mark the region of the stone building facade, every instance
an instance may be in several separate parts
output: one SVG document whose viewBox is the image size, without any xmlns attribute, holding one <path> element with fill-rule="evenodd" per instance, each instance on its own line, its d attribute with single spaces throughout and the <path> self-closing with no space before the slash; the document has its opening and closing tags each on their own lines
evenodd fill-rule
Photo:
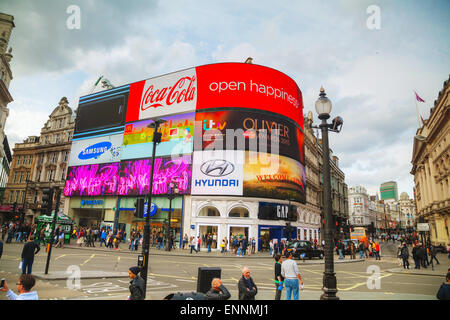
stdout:
<svg viewBox="0 0 450 320">
<path fill-rule="evenodd" d="M 415 201 L 417 212 L 417 217 L 416 222 L 430 223 L 430 230 L 428 236 L 432 244 L 441 244 L 445 245 L 450 243 L 449 223 L 450 217 L 450 77 L 444 82 L 443 87 L 434 103 L 434 107 L 431 110 L 429 119 L 425 120 L 423 126 L 417 130 L 414 140 L 412 160 L 412 167 L 411 174 L 414 175 L 415 191 Z"/>
<path fill-rule="evenodd" d="M 13 101 L 13 99 L 9 91 L 9 86 L 13 77 L 10 65 L 11 59 L 13 58 L 11 46 L 8 50 L 9 43 L 13 28 L 15 27 L 14 21 L 14 17 L 8 14 L 0 13 L 0 205 L 0 212 L 4 213 L 8 213 L 9 211 L 8 207 L 3 206 L 4 202 L 4 193 L 7 181 L 10 171 L 10 166 L 12 159 L 8 141 L 4 131 L 7 118 L 9 114 L 8 104 Z"/>
<path fill-rule="evenodd" d="M 13 158 L 9 180 L 5 193 L 5 199 L 9 205 L 16 203 L 19 209 L 24 207 L 25 217 L 25 222 L 34 222 L 35 218 L 41 215 L 41 205 L 42 189 L 52 187 L 58 187 L 61 191 L 60 212 L 64 207 L 64 197 L 62 191 L 64 186 L 74 127 L 74 121 L 73 112 L 68 103 L 67 98 L 63 97 L 57 106 L 50 115 L 49 119 L 41 130 L 40 136 L 33 136 L 29 137 L 22 143 L 16 144 L 13 150 Z"/>
</svg>

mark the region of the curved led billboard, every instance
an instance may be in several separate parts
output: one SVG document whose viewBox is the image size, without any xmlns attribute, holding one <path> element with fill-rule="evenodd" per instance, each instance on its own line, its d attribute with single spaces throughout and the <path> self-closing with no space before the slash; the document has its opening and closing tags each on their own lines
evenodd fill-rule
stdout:
<svg viewBox="0 0 450 320">
<path fill-rule="evenodd" d="M 271 68 L 252 64 L 238 63 L 219 63 L 195 67 L 132 83 L 122 87 L 119 93 L 126 98 L 126 108 L 119 107 L 118 116 L 108 127 L 108 118 L 102 118 L 97 129 L 91 119 L 84 125 L 83 120 L 102 116 L 95 113 L 99 108 L 85 108 L 85 112 L 78 122 L 78 127 L 92 130 L 83 134 L 91 139 L 74 143 L 76 153 L 69 169 L 65 192 L 66 196 L 77 195 L 107 195 L 130 196 L 142 195 L 148 192 L 154 130 L 152 126 L 156 119 L 164 120 L 160 127 L 161 141 L 156 147 L 156 163 L 153 189 L 155 194 L 166 194 L 168 183 L 175 182 L 182 194 L 203 195 L 223 195 L 296 200 L 305 203 L 306 176 L 305 171 L 302 94 L 295 81 L 283 73 Z M 103 107 L 116 100 L 107 100 L 108 90 L 101 94 L 83 97 L 82 104 L 94 101 Z M 107 130 L 122 130 L 122 145 L 118 146 L 103 137 L 113 134 Z M 112 162 L 117 158 L 110 155 L 114 150 L 120 150 L 120 162 L 108 164 L 102 162 Z M 184 159 L 179 162 L 170 162 L 173 158 Z M 123 114 L 125 121 L 119 121 Z M 92 166 L 78 166 L 85 163 Z"/>
</svg>

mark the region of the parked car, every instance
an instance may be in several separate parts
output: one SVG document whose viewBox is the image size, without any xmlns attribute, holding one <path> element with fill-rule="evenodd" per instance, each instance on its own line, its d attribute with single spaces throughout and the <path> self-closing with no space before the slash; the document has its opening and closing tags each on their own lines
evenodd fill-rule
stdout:
<svg viewBox="0 0 450 320">
<path fill-rule="evenodd" d="M 446 246 L 442 245 L 437 245 L 435 246 L 436 252 L 444 253 L 447 253 L 447 249 Z"/>
<path fill-rule="evenodd" d="M 314 257 L 318 257 L 319 259 L 323 259 L 324 255 L 324 250 L 321 248 L 315 248 L 313 243 L 311 241 L 303 240 L 298 240 L 293 242 L 289 243 L 286 249 L 288 251 L 292 251 L 293 253 L 293 258 L 296 259 L 302 259 L 302 254 L 306 255 L 305 256 L 304 258 L 312 259 Z"/>
</svg>

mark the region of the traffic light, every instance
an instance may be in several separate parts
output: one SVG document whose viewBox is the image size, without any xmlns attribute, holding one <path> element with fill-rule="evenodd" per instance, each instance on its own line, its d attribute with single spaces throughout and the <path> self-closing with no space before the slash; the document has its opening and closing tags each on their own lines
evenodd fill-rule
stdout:
<svg viewBox="0 0 450 320">
<path fill-rule="evenodd" d="M 42 190 L 43 194 L 42 195 L 42 205 L 41 210 L 44 215 L 51 215 L 53 203 L 53 189 L 51 188 L 46 188 Z"/>
<path fill-rule="evenodd" d="M 143 218 L 144 214 L 144 204 L 145 200 L 143 199 L 137 199 L 137 201 L 135 203 L 135 207 L 134 216 L 137 218 Z"/>
</svg>

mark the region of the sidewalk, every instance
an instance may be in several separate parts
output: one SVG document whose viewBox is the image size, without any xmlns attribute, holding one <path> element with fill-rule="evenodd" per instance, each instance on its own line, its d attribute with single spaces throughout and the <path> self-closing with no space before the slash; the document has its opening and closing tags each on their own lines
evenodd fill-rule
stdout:
<svg viewBox="0 0 450 320">
<path fill-rule="evenodd" d="M 435 262 L 432 269 L 431 264 L 426 268 L 421 267 L 420 269 L 414 269 L 414 261 L 409 260 L 410 264 L 410 269 L 405 269 L 402 267 L 395 268 L 387 270 L 387 272 L 400 274 L 411 275 L 435 276 L 440 277 L 444 280 L 449 268 L 450 268 L 450 263 L 448 258 L 446 254 L 438 254 L 437 258 L 440 263 L 438 266 Z"/>
<path fill-rule="evenodd" d="M 193 256 L 211 258 L 240 258 L 231 252 L 223 253 L 219 251 L 212 251 L 208 253 L 206 248 L 202 248 L 200 252 L 196 253 L 197 252 L 190 253 L 190 249 L 178 249 L 167 251 L 165 249 L 159 250 L 154 247 L 151 247 L 149 253 L 151 255 L 181 256 L 186 257 L 191 257 Z M 123 246 L 116 250 L 98 246 L 98 244 L 94 247 L 87 247 L 74 244 L 65 245 L 65 248 L 70 249 L 104 252 L 116 252 L 140 255 L 143 252 L 141 247 L 136 251 L 131 251 Z M 273 257 L 267 252 L 262 253 L 258 252 L 257 253 L 243 256 L 246 259 L 264 259 L 273 260 Z M 323 259 L 312 258 L 311 260 L 307 259 L 303 262 L 302 260 L 295 260 L 300 264 L 304 265 L 317 264 L 325 264 Z M 346 256 L 346 259 L 340 260 L 338 255 L 334 255 L 334 263 L 344 263 L 361 262 L 366 259 L 355 259 L 353 260 Z"/>
</svg>

